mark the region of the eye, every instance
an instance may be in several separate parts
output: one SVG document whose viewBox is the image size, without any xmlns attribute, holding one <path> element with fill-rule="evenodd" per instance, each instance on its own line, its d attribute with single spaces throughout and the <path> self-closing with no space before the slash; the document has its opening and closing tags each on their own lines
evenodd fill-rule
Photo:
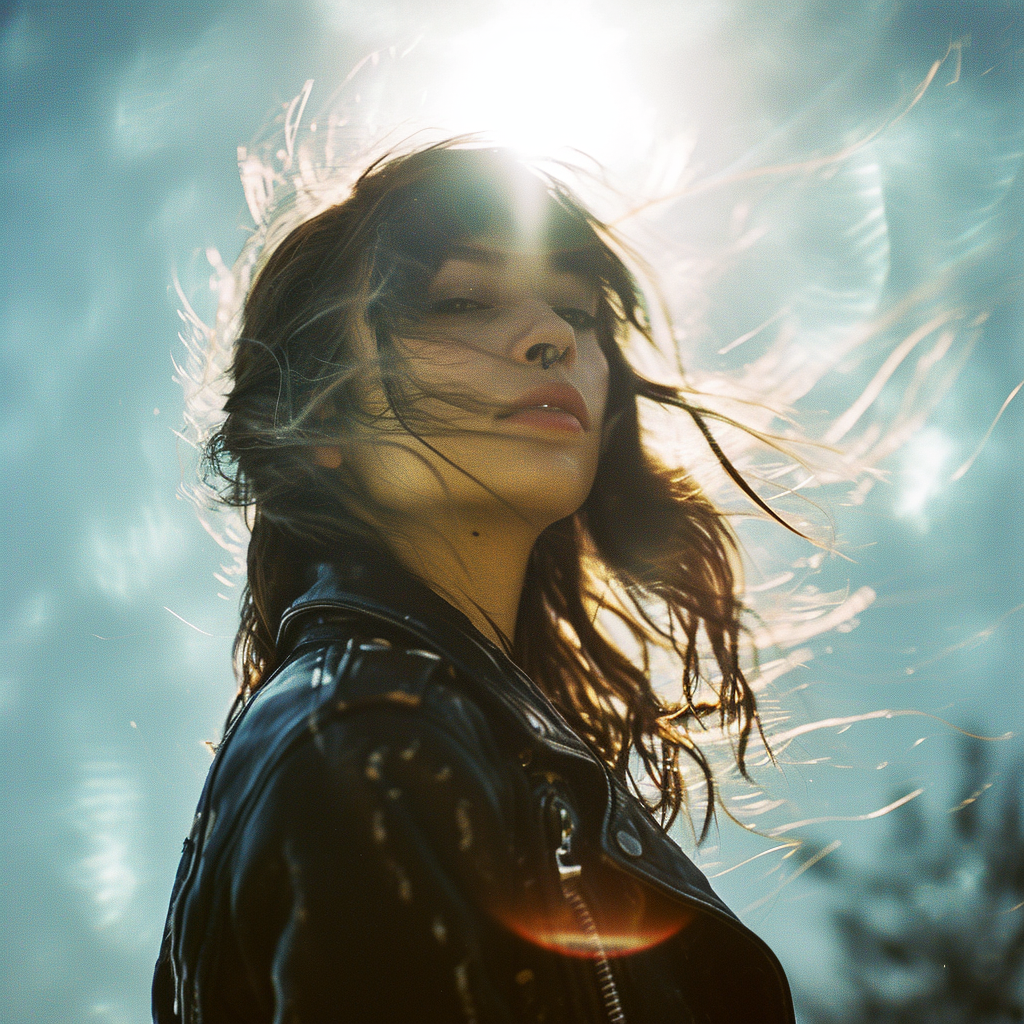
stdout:
<svg viewBox="0 0 1024 1024">
<path fill-rule="evenodd" d="M 596 326 L 596 317 L 584 310 L 574 307 L 557 307 L 553 309 L 557 315 L 568 323 L 574 330 L 583 331 L 593 330 Z"/>
<path fill-rule="evenodd" d="M 454 297 L 433 303 L 430 307 L 431 312 L 442 314 L 457 314 L 478 311 L 490 308 L 487 304 L 467 297 Z"/>
</svg>

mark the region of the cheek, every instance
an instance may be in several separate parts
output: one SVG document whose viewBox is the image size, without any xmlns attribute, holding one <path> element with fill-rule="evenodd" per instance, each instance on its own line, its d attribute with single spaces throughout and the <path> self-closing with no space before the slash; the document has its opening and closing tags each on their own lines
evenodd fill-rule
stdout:
<svg viewBox="0 0 1024 1024">
<path fill-rule="evenodd" d="M 417 340 L 401 342 L 402 380 L 400 387 L 410 401 L 409 412 L 414 416 L 418 413 L 429 419 L 436 416 L 449 426 L 456 427 L 461 416 L 460 408 L 477 409 L 491 398 L 496 373 L 493 359 L 470 346 L 456 343 Z"/>
<path fill-rule="evenodd" d="M 414 380 L 425 384 L 445 382 L 461 374 L 466 360 L 462 346 L 442 341 L 426 339 L 402 339 L 396 342 L 396 349 L 402 369 Z"/>
<path fill-rule="evenodd" d="M 586 360 L 584 374 L 585 397 L 593 414 L 594 424 L 599 433 L 603 425 L 606 411 L 609 386 L 609 363 L 604 353 L 595 340 L 591 357 Z"/>
</svg>

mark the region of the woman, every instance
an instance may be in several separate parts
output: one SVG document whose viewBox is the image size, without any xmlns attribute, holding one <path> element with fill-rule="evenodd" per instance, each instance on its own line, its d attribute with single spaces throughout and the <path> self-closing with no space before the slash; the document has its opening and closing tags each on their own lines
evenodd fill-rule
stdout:
<svg viewBox="0 0 1024 1024">
<path fill-rule="evenodd" d="M 206 450 L 228 500 L 250 510 L 248 582 L 236 647 L 241 694 L 215 758 L 179 868 L 154 985 L 154 1020 L 164 1022 L 664 1021 L 771 1022 L 794 1019 L 787 983 L 774 954 L 733 916 L 663 829 L 687 806 L 682 761 L 697 766 L 707 787 L 704 832 L 713 812 L 713 771 L 690 734 L 709 718 L 734 730 L 739 769 L 757 712 L 738 660 L 741 605 L 735 594 L 733 538 L 722 517 L 682 469 L 663 466 L 643 447 L 637 398 L 681 408 L 703 424 L 680 390 L 645 379 L 625 359 L 629 335 L 650 336 L 640 292 L 603 226 L 566 191 L 502 152 L 448 143 L 371 166 L 345 200 L 296 227 L 267 258 L 246 299 L 223 422 Z M 652 689 L 649 656 L 657 647 L 678 657 L 681 699 L 670 703 Z M 633 775 L 646 775 L 655 796 L 641 800 Z"/>
</svg>

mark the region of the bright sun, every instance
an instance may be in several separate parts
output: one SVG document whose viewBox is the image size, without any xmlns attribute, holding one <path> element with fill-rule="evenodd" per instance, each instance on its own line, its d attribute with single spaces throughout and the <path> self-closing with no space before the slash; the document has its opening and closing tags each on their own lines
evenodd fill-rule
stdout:
<svg viewBox="0 0 1024 1024">
<path fill-rule="evenodd" d="M 639 155 L 647 149 L 654 135 L 654 108 L 641 98 L 627 62 L 626 33 L 600 21 L 587 3 L 547 4 L 529 2 L 517 5 L 484 25 L 457 35 L 450 45 L 447 77 L 438 86 L 434 96 L 446 119 L 459 131 L 483 131 L 497 141 L 529 153 L 551 154 L 575 147 L 602 162 L 615 162 L 625 151 Z"/>
</svg>

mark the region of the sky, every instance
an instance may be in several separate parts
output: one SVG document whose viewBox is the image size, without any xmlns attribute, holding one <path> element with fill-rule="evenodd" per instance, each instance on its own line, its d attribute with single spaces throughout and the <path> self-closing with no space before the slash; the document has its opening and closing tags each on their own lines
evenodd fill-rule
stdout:
<svg viewBox="0 0 1024 1024">
<path fill-rule="evenodd" d="M 350 149 L 417 130 L 480 130 L 536 153 L 586 152 L 608 169 L 626 233 L 652 264 L 675 316 L 679 354 L 694 382 L 720 395 L 775 396 L 818 439 L 849 423 L 838 443 L 863 457 L 868 475 L 805 492 L 836 539 L 830 554 L 754 522 L 738 523 L 763 608 L 785 607 L 784 628 L 762 655 L 794 662 L 769 689 L 766 707 L 777 733 L 839 720 L 785 740 L 777 768 L 760 773 L 770 808 L 752 837 L 723 822 L 698 857 L 728 902 L 775 947 L 800 991 L 831 977 L 830 895 L 799 870 L 803 853 L 740 862 L 794 834 L 869 859 L 887 824 L 875 812 L 911 792 L 941 815 L 956 784 L 957 727 L 988 735 L 1005 764 L 1021 749 L 1022 486 L 1022 396 L 997 413 L 1024 377 L 1021 218 L 1024 196 L 1024 9 L 1018 0 L 846 0 L 545 3 L 261 1 L 181 4 L 13 3 L 0 8 L 0 98 L 8 141 L 0 155 L 0 373 L 0 477 L 4 514 L 0 728 L 4 950 L 0 967 L 0 1017 L 14 1021 L 119 1023 L 146 1019 L 149 983 L 177 857 L 234 687 L 229 661 L 238 603 L 213 577 L 225 559 L 178 490 L 192 471 L 174 362 L 183 360 L 175 280 L 201 317 L 214 316 L 210 252 L 231 265 L 253 225 L 238 174 L 238 146 L 263 154 L 291 100 L 312 80 L 303 126 L 344 110 Z M 858 417 L 842 418 L 901 351 L 905 355 Z M 836 629 L 801 638 L 800 625 L 834 604 Z M 778 507 L 805 516 L 799 493 Z"/>
</svg>

